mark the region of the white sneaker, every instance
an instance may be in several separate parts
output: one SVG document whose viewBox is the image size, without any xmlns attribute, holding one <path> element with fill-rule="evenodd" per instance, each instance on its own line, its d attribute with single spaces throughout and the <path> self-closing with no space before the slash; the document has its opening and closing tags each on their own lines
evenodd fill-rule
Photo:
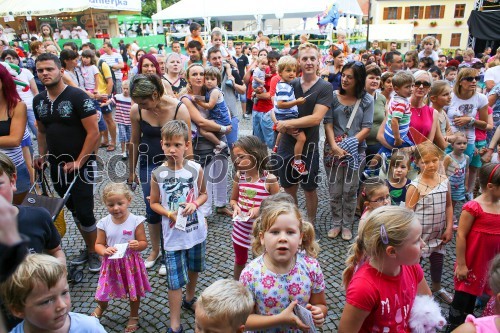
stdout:
<svg viewBox="0 0 500 333">
<path fill-rule="evenodd" d="M 219 154 L 223 152 L 222 151 L 227 147 L 227 144 L 225 142 L 221 141 L 220 144 L 215 146 L 214 150 L 213 150 L 215 154 Z"/>
<path fill-rule="evenodd" d="M 162 264 L 158 272 L 158 274 L 162 276 L 166 276 L 167 272 L 166 271 L 166 266 L 163 264 Z"/>
<path fill-rule="evenodd" d="M 145 260 L 145 268 L 148 269 L 153 267 L 158 259 L 161 257 L 161 253 L 159 253 L 157 257 L 155 259 L 151 261 Z"/>
</svg>

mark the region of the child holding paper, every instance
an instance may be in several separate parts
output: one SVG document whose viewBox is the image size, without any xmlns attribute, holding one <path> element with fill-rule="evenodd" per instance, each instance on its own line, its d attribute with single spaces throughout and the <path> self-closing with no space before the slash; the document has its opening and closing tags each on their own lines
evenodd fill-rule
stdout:
<svg viewBox="0 0 500 333">
<path fill-rule="evenodd" d="M 141 297 L 145 297 L 145 293 L 151 291 L 145 266 L 140 251 L 146 249 L 147 243 L 144 225 L 145 218 L 130 213 L 128 209 L 132 200 L 132 193 L 124 183 L 110 183 L 105 188 L 102 195 L 104 203 L 110 214 L 97 223 L 97 238 L 95 247 L 96 251 L 103 259 L 95 298 L 98 304 L 91 316 L 100 319 L 107 308 L 110 299 L 129 299 L 131 308 L 128 322 L 125 332 L 135 332 L 139 327 L 139 318 L 138 314 Z"/>
<path fill-rule="evenodd" d="M 200 164 L 184 158 L 190 143 L 188 126 L 184 121 L 173 120 L 166 123 L 161 130 L 161 145 L 167 160 L 152 172 L 150 197 L 151 209 L 162 216 L 162 223 L 164 251 L 164 258 L 166 263 L 168 296 L 168 302 L 170 306 L 170 327 L 167 332 L 179 333 L 184 331 L 181 324 L 181 307 L 192 312 L 197 299 L 195 295 L 196 284 L 199 273 L 205 270 L 205 256 L 207 228 L 201 205 L 207 201 L 206 187 L 203 178 L 203 171 Z M 186 295 L 182 298 L 183 286 L 186 286 Z"/>
</svg>

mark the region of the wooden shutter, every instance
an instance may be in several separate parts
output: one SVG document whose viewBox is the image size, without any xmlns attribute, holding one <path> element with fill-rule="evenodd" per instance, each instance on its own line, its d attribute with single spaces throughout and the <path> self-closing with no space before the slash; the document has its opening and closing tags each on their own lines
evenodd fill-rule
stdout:
<svg viewBox="0 0 500 333">
<path fill-rule="evenodd" d="M 439 44 L 441 44 L 442 36 L 442 34 L 436 34 L 435 38 L 439 41 Z"/>
<path fill-rule="evenodd" d="M 397 7 L 397 15 L 396 19 L 400 20 L 402 16 L 402 7 Z"/>
<path fill-rule="evenodd" d="M 405 7 L 405 19 L 412 19 L 412 17 L 410 17 L 410 7 Z"/>
<path fill-rule="evenodd" d="M 418 18 L 421 19 L 424 17 L 424 8 L 425 8 L 424 6 L 420 6 L 419 9 L 419 11 Z"/>
<path fill-rule="evenodd" d="M 431 10 L 431 6 L 426 6 L 425 9 L 425 19 L 429 19 L 430 18 Z"/>
<path fill-rule="evenodd" d="M 390 7 L 385 7 L 384 10 L 383 14 L 383 18 L 384 20 L 388 20 L 389 8 Z"/>
<path fill-rule="evenodd" d="M 445 7 L 446 6 L 440 6 L 440 8 L 439 17 L 442 18 L 444 17 Z"/>
</svg>

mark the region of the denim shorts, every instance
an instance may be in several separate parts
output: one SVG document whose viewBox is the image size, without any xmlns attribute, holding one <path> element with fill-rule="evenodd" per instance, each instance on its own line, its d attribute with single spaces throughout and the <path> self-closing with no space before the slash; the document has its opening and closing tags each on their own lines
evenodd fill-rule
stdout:
<svg viewBox="0 0 500 333">
<path fill-rule="evenodd" d="M 188 271 L 197 272 L 201 272 L 205 270 L 206 263 L 205 259 L 206 251 L 206 240 L 189 249 L 174 251 L 166 251 L 164 256 L 165 260 L 167 275 L 168 290 L 177 290 L 183 287 L 189 282 Z"/>
<path fill-rule="evenodd" d="M 23 162 L 23 163 L 17 166 L 16 167 L 17 180 L 16 181 L 16 190 L 15 194 L 17 194 L 24 193 L 29 191 L 31 185 L 29 172 L 28 170 L 25 162 Z"/>
<path fill-rule="evenodd" d="M 118 138 L 120 143 L 123 143 L 130 142 L 131 136 L 131 125 L 127 125 L 118 123 L 119 124 L 117 124 L 119 132 L 118 130 L 119 135 Z"/>
</svg>

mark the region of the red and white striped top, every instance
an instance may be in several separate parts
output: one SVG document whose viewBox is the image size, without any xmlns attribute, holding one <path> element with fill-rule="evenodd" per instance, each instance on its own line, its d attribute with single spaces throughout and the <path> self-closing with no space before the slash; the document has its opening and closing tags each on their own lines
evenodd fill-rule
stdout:
<svg viewBox="0 0 500 333">
<path fill-rule="evenodd" d="M 250 209 L 261 206 L 262 200 L 270 195 L 266 188 L 267 172 L 255 182 L 248 182 L 243 171 L 240 175 L 238 185 L 238 205 L 240 208 L 243 216 L 247 215 Z M 234 221 L 232 235 L 233 242 L 243 247 L 251 248 L 251 236 L 254 219 L 250 219 L 247 221 Z"/>
<path fill-rule="evenodd" d="M 116 94 L 112 99 L 112 101 L 116 106 L 115 120 L 117 124 L 130 125 L 131 125 L 130 117 L 130 113 L 132 102 L 131 97 L 126 97 L 122 94 Z"/>
</svg>

